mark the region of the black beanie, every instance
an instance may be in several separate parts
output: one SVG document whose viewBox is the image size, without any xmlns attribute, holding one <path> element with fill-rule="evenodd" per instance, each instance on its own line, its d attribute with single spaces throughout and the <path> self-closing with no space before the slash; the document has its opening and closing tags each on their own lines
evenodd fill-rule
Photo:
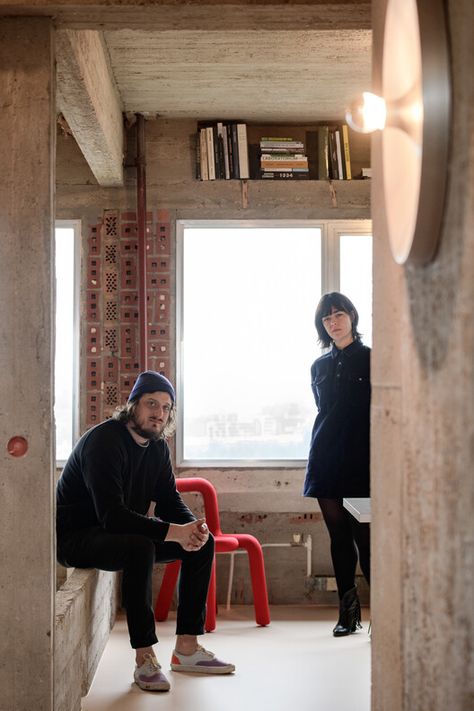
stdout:
<svg viewBox="0 0 474 711">
<path fill-rule="evenodd" d="M 171 383 L 167 378 L 155 371 L 147 371 L 140 373 L 127 401 L 130 402 L 139 398 L 146 393 L 153 393 L 158 391 L 165 392 L 169 394 L 173 403 L 175 402 L 175 392 Z"/>
</svg>

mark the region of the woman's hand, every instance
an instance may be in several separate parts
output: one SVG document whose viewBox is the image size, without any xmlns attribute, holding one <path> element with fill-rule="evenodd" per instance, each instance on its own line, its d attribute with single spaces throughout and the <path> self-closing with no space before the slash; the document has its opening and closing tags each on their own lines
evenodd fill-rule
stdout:
<svg viewBox="0 0 474 711">
<path fill-rule="evenodd" d="M 171 523 L 165 541 L 178 542 L 185 551 L 197 551 L 206 543 L 209 537 L 209 531 L 204 519 L 199 519 L 185 524 L 177 524 Z"/>
</svg>

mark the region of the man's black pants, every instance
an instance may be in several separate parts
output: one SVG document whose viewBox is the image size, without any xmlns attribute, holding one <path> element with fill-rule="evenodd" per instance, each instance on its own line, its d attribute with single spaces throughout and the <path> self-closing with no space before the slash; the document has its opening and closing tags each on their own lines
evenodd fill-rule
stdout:
<svg viewBox="0 0 474 711">
<path fill-rule="evenodd" d="M 92 527 L 64 535 L 58 536 L 58 561 L 66 567 L 93 568 L 110 571 L 122 571 L 122 603 L 126 610 L 131 646 L 136 649 L 151 646 L 158 641 L 156 636 L 152 594 L 152 576 L 155 563 L 181 560 L 178 601 L 176 634 L 203 635 L 206 610 L 206 602 L 214 554 L 214 541 L 211 534 L 207 543 L 199 551 L 187 552 L 177 543 L 168 542 L 158 543 L 142 535 L 130 534 L 112 534 L 99 527 Z"/>
</svg>

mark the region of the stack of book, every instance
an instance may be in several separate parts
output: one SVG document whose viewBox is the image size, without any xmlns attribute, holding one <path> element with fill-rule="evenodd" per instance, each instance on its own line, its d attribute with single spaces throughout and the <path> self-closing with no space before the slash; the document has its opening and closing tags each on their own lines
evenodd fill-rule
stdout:
<svg viewBox="0 0 474 711">
<path fill-rule="evenodd" d="M 218 122 L 199 123 L 196 145 L 196 175 L 198 179 L 206 181 L 220 179 L 249 179 L 249 168 L 247 134 L 247 126 L 243 123 L 233 122 L 229 123 Z"/>
<path fill-rule="evenodd" d="M 289 137 L 262 137 L 260 141 L 260 177 L 263 179 L 307 179 L 309 170 L 308 167 L 308 159 L 304 152 L 304 143 Z"/>
<path fill-rule="evenodd" d="M 318 131 L 318 179 L 349 180 L 352 178 L 348 128 L 346 124 L 335 126 L 319 126 Z"/>
</svg>

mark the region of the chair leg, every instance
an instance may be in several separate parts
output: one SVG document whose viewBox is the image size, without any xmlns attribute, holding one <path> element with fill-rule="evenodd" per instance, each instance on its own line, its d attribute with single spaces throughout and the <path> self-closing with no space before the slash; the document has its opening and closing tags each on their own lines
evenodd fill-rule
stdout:
<svg viewBox="0 0 474 711">
<path fill-rule="evenodd" d="M 232 551 L 229 553 L 230 557 L 229 571 L 227 592 L 226 605 L 226 609 L 230 611 L 231 605 L 232 589 L 234 573 L 235 563 L 235 551 Z"/>
<path fill-rule="evenodd" d="M 180 560 L 167 563 L 164 573 L 159 593 L 155 605 L 155 619 L 158 621 L 164 621 L 167 619 L 177 581 L 181 565 Z"/>
<path fill-rule="evenodd" d="M 217 608 L 216 597 L 216 558 L 214 556 L 207 598 L 207 607 L 205 625 L 206 632 L 212 632 L 216 627 L 216 612 Z"/>
<path fill-rule="evenodd" d="M 263 553 L 260 543 L 254 537 L 247 534 L 240 534 L 238 537 L 240 547 L 245 549 L 248 554 L 252 588 L 254 601 L 255 617 L 257 624 L 261 626 L 267 626 L 270 622 L 270 617 Z"/>
</svg>

